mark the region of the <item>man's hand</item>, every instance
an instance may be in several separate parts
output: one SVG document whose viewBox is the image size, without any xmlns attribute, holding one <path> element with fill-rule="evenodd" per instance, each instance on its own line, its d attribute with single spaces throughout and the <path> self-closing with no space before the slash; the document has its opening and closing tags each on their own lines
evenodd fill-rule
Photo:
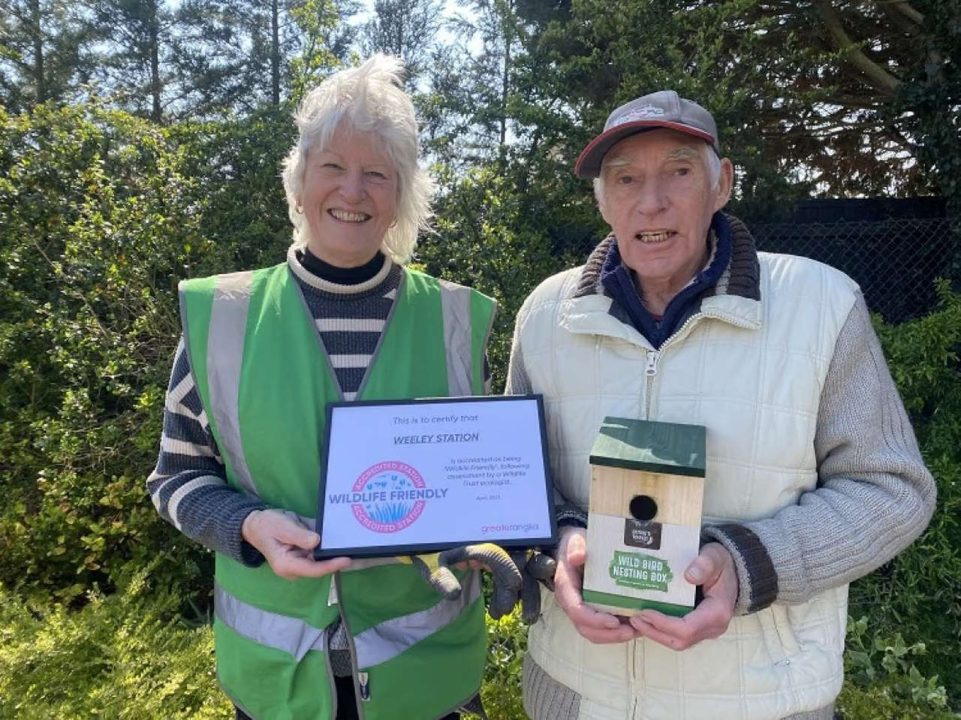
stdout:
<svg viewBox="0 0 961 720">
<path fill-rule="evenodd" d="M 303 526 L 288 515 L 278 510 L 255 510 L 245 518 L 241 530 L 242 537 L 263 554 L 274 573 L 283 578 L 292 580 L 301 577 L 321 577 L 346 568 L 351 564 L 350 558 L 342 557 L 321 561 L 313 560 L 312 551 L 320 542 L 319 535 Z"/>
<path fill-rule="evenodd" d="M 689 583 L 702 586 L 704 598 L 696 608 L 682 618 L 671 617 L 653 610 L 644 610 L 629 620 L 639 634 L 674 650 L 684 650 L 706 639 L 717 638 L 726 631 L 731 620 L 739 589 L 735 566 L 730 554 L 720 543 L 709 543 L 702 548 L 698 556 L 686 569 L 685 577 Z"/>
<path fill-rule="evenodd" d="M 564 527 L 562 532 L 556 558 L 557 565 L 554 577 L 555 591 L 555 601 L 565 612 L 580 634 L 587 639 L 595 643 L 610 643 L 625 642 L 636 637 L 635 628 L 611 614 L 600 612 L 586 605 L 582 598 L 583 576 L 583 568 L 586 561 L 586 531 L 580 528 Z"/>
</svg>

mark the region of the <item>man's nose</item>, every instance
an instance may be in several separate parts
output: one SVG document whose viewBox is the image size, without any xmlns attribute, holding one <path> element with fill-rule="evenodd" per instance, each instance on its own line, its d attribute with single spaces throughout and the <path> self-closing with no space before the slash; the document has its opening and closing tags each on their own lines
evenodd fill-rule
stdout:
<svg viewBox="0 0 961 720">
<path fill-rule="evenodd" d="M 655 180 L 650 180 L 641 184 L 638 189 L 638 194 L 636 203 L 637 211 L 644 215 L 654 215 L 663 210 L 667 205 L 667 195 L 666 190 L 661 183 Z"/>
</svg>

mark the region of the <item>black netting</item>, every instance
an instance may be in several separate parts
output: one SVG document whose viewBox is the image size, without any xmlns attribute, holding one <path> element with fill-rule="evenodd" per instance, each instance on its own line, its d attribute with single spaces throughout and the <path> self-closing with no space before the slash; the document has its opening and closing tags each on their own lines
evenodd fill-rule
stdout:
<svg viewBox="0 0 961 720">
<path fill-rule="evenodd" d="M 812 258 L 842 270 L 860 284 L 870 310 L 880 313 L 889 322 L 897 322 L 924 315 L 935 306 L 935 280 L 939 278 L 955 278 L 957 274 L 961 233 L 961 218 L 938 217 L 934 218 L 898 218 L 829 222 L 748 223 L 761 251 L 788 253 Z"/>
</svg>

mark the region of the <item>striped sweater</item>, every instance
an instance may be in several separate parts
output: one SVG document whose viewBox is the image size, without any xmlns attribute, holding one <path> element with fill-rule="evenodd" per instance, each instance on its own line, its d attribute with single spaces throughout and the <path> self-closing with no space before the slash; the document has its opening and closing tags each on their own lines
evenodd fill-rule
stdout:
<svg viewBox="0 0 961 720">
<path fill-rule="evenodd" d="M 147 480 L 147 488 L 158 512 L 188 537 L 249 566 L 260 565 L 264 559 L 261 553 L 241 539 L 241 527 L 249 512 L 267 507 L 259 500 L 243 494 L 227 485 L 224 467 L 194 380 L 182 338 L 177 348 L 165 404 L 163 429 L 157 465 Z M 360 268 L 362 280 L 351 284 L 335 268 L 327 267 L 326 279 L 308 269 L 324 271 L 322 263 L 291 248 L 287 260 L 314 320 L 345 400 L 354 400 L 376 348 L 400 283 L 401 269 L 381 253 L 376 256 L 366 273 Z"/>
</svg>

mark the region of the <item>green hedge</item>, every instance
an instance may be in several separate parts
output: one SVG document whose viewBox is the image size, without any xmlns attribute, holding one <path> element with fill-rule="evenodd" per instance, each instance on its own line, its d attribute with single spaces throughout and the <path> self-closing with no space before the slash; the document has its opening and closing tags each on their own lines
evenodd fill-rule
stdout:
<svg viewBox="0 0 961 720">
<path fill-rule="evenodd" d="M 207 625 L 188 626 L 177 611 L 183 599 L 146 582 L 146 573 L 133 579 L 124 592 L 106 596 L 91 591 L 86 597 L 87 603 L 79 612 L 60 605 L 41 606 L 26 602 L 0 586 L 0 717 L 36 720 L 91 718 L 136 720 L 179 719 L 209 720 L 232 717 L 230 706 L 217 687 L 214 675 L 212 633 Z"/>
<path fill-rule="evenodd" d="M 954 708 L 961 709 L 961 673 L 957 672 L 961 650 L 961 384 L 958 351 L 961 346 L 961 297 L 942 283 L 938 290 L 941 299 L 939 308 L 926 317 L 895 326 L 877 322 L 877 329 L 894 378 L 911 418 L 924 457 L 938 484 L 937 509 L 926 532 L 902 554 L 882 568 L 852 585 L 849 613 L 856 619 L 866 615 L 877 634 L 889 640 L 901 635 L 908 644 L 924 643 L 925 652 L 914 659 L 924 677 L 939 674 Z"/>
</svg>

